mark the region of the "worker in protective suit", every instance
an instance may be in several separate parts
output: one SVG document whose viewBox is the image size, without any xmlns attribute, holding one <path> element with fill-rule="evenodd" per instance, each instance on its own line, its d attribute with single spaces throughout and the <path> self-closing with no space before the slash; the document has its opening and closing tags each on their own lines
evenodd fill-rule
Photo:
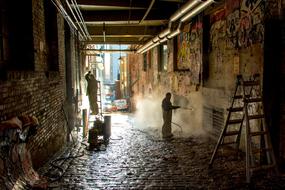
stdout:
<svg viewBox="0 0 285 190">
<path fill-rule="evenodd" d="M 97 115 L 98 113 L 97 95 L 98 85 L 94 75 L 89 71 L 85 76 L 85 78 L 87 81 L 87 96 L 88 94 L 90 108 L 92 112 L 92 115 Z"/>
<path fill-rule="evenodd" d="M 171 93 L 168 92 L 162 102 L 163 120 L 162 133 L 162 137 L 165 139 L 169 139 L 173 137 L 173 135 L 171 131 L 172 114 L 172 110 L 175 109 L 180 108 L 180 106 L 172 106 L 172 104 L 170 100 L 171 98 Z"/>
</svg>

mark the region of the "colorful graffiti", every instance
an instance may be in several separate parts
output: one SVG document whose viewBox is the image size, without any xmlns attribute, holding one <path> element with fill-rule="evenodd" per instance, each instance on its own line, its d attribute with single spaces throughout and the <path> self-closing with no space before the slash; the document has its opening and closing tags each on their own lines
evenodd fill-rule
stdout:
<svg viewBox="0 0 285 190">
<path fill-rule="evenodd" d="M 202 53 L 201 47 L 202 31 L 202 22 L 197 19 L 185 27 L 183 33 L 179 36 L 178 43 L 178 65 L 178 69 L 189 69 L 190 71 L 191 82 L 194 84 L 199 84 L 200 82 L 201 65 L 202 59 L 201 55 Z"/>
<path fill-rule="evenodd" d="M 221 43 L 223 43 L 226 39 L 226 22 L 224 18 L 225 18 L 225 11 L 224 9 L 219 11 L 218 12 L 211 16 L 211 21 L 210 38 L 210 48 L 211 50 L 215 50 L 220 49 Z"/>
<path fill-rule="evenodd" d="M 266 1 L 265 14 L 265 19 L 271 19 L 275 17 L 275 18 L 279 16 L 281 7 L 282 7 L 282 2 L 281 0 L 275 1 L 277 0 L 268 0 Z"/>
<path fill-rule="evenodd" d="M 226 43 L 227 43 L 226 47 L 229 48 L 238 48 L 238 38 L 237 38 L 239 30 L 239 27 L 240 13 L 238 9 L 236 10 L 235 10 L 227 16 L 226 23 L 226 32 L 227 36 Z"/>
<path fill-rule="evenodd" d="M 240 28 L 238 36 L 238 43 L 239 47 L 244 48 L 251 46 L 253 44 L 259 43 L 263 43 L 264 33 L 263 21 L 264 15 L 264 4 L 262 0 L 243 0 L 241 5 L 240 12 L 241 17 L 240 20 Z"/>
<path fill-rule="evenodd" d="M 240 8 L 240 1 L 242 0 L 227 0 L 225 3 L 226 15 L 228 15 L 236 10 Z"/>
<path fill-rule="evenodd" d="M 264 33 L 264 27 L 263 23 L 264 17 L 264 0 L 242 0 L 239 7 L 237 7 L 239 0 L 232 0 L 230 1 L 226 1 L 225 7 L 230 10 L 227 10 L 226 26 L 227 36 L 227 48 L 236 48 L 234 49 L 242 48 L 246 48 L 254 44 L 259 43 L 263 43 Z"/>
</svg>

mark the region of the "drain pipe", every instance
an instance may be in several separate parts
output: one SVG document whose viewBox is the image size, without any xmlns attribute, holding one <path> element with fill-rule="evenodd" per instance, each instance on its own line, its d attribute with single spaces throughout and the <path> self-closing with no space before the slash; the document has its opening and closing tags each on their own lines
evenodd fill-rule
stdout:
<svg viewBox="0 0 285 190">
<path fill-rule="evenodd" d="M 201 12 L 207 7 L 211 5 L 213 3 L 217 1 L 215 0 L 202 0 L 204 1 L 198 0 L 193 0 L 195 1 L 191 1 L 183 6 L 183 7 L 174 13 L 170 18 L 169 26 L 167 30 L 169 30 L 169 34 L 168 32 L 164 37 L 160 37 L 159 39 L 159 35 L 154 38 L 148 42 L 137 51 L 137 53 L 143 53 L 151 49 L 161 43 L 171 39 L 172 38 L 176 36 L 181 32 L 180 28 L 183 22 L 184 22 L 195 16 Z M 179 18 L 182 16 L 183 16 L 180 20 L 177 29 L 173 31 L 170 34 L 170 29 L 173 22 Z M 193 9 L 188 14 L 184 15 L 184 14 L 191 9 Z M 199 2 L 202 3 L 197 6 L 196 6 Z M 160 39 L 157 41 L 155 40 Z"/>
</svg>

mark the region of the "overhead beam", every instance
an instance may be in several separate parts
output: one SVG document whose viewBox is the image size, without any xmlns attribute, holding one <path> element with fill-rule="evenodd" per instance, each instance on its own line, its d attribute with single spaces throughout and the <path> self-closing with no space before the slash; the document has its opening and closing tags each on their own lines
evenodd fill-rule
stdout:
<svg viewBox="0 0 285 190">
<path fill-rule="evenodd" d="M 152 35 L 144 35 L 146 34 L 141 35 L 137 35 L 131 34 L 133 35 L 125 34 L 116 34 L 108 35 L 109 34 L 105 35 L 106 37 L 111 38 L 136 38 L 149 37 L 147 38 L 155 37 Z M 99 35 L 90 35 L 91 38 L 96 38 L 101 37 L 104 35 L 100 34 L 101 35 L 97 34 Z"/>
<path fill-rule="evenodd" d="M 103 52 L 108 53 L 114 53 L 118 52 L 118 53 L 122 52 L 123 53 L 134 52 L 137 50 L 135 49 L 100 49 L 96 48 L 98 49 L 82 49 L 82 51 L 83 51 L 88 55 L 97 55 L 93 53 L 99 53 Z"/>
<path fill-rule="evenodd" d="M 142 44 L 146 42 L 144 41 L 139 41 L 139 39 L 137 38 L 112 38 L 106 37 L 104 42 L 104 40 L 103 36 L 100 38 L 98 38 L 92 37 L 91 40 L 85 42 L 85 43 L 92 44 L 119 44 L 123 45 L 124 44 L 128 45 L 129 43 L 129 45 L 136 44 Z"/>
<path fill-rule="evenodd" d="M 96 21 L 120 21 L 125 20 L 123 21 L 141 20 L 145 12 L 144 10 L 140 10 L 132 11 L 130 15 L 129 11 L 123 10 L 121 11 L 115 10 L 113 11 L 82 11 L 83 17 L 85 22 Z M 146 19 L 147 20 L 162 20 L 169 19 L 170 16 L 172 12 L 168 11 L 162 11 L 164 12 L 158 10 L 154 11 L 154 10 L 150 12 Z"/>
<path fill-rule="evenodd" d="M 130 0 L 122 0 L 118 1 L 108 0 L 98 0 L 94 1 L 90 0 L 77 0 L 77 4 L 80 5 L 95 5 L 108 6 L 125 7 L 131 7 L 129 6 L 136 7 L 141 7 L 146 8 L 148 3 L 147 3 L 144 1 L 139 0 L 137 1 L 133 0 L 131 4 L 130 5 Z"/>
<path fill-rule="evenodd" d="M 126 21 L 128 20 L 124 20 L 122 21 L 93 21 L 85 22 L 86 25 L 91 26 L 97 26 L 95 27 L 102 26 L 103 24 L 103 23 L 107 26 L 133 26 L 131 27 L 138 26 L 155 26 L 166 25 L 168 22 L 168 20 L 144 20 L 141 24 L 139 20 Z"/>
<path fill-rule="evenodd" d="M 101 35 L 103 34 L 103 30 L 105 31 L 105 35 L 139 35 L 154 36 L 164 28 L 160 27 L 155 27 L 137 26 L 136 27 L 130 26 L 114 26 L 108 27 L 110 26 L 105 26 L 105 28 L 103 28 L 103 24 L 102 23 L 101 27 L 95 26 L 88 26 L 87 28 L 91 36 L 94 35 Z"/>
<path fill-rule="evenodd" d="M 83 5 L 96 6 L 100 7 L 101 6 L 110 7 L 108 8 L 114 9 L 111 7 L 116 7 L 137 8 L 148 8 L 149 4 L 150 4 L 151 0 L 132 0 L 130 4 L 130 0 L 122 0 L 118 1 L 110 0 L 86 0 L 77 0 L 77 4 L 79 5 Z M 154 8 L 160 8 L 172 6 L 178 6 L 186 2 L 188 0 L 159 0 L 154 4 Z"/>
</svg>

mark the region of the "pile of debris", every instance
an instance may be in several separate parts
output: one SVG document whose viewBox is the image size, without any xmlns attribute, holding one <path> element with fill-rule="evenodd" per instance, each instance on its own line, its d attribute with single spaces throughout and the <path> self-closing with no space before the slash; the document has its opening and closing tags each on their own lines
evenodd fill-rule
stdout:
<svg viewBox="0 0 285 190">
<path fill-rule="evenodd" d="M 47 180 L 39 175 L 33 168 L 30 153 L 27 147 L 27 143 L 32 136 L 36 133 L 37 126 L 39 126 L 39 123 L 36 117 L 23 115 L 22 116 L 14 117 L 8 120 L 0 122 L 0 181 L 0 189 L 17 189 L 30 188 L 47 189 Z"/>
</svg>

